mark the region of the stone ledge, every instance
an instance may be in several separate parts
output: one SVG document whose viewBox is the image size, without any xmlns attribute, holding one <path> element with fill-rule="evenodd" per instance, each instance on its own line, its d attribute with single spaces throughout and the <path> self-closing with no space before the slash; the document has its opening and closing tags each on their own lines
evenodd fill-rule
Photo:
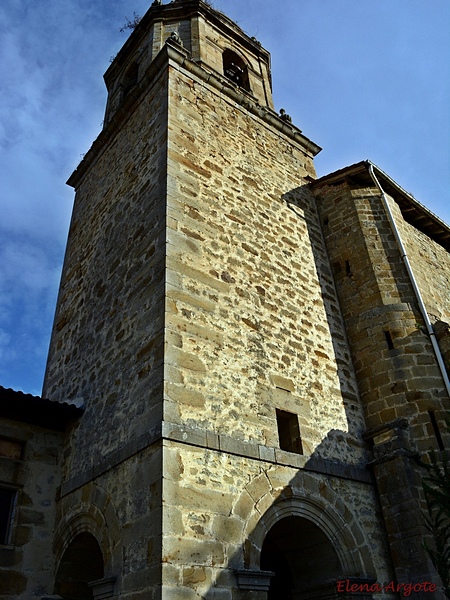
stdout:
<svg viewBox="0 0 450 600">
<path fill-rule="evenodd" d="M 62 483 L 57 493 L 58 499 L 72 492 L 117 466 L 126 460 L 148 448 L 162 439 L 161 431 L 161 427 L 155 427 L 136 438 L 116 449 L 94 465 L 87 469 L 83 472 Z"/>
<path fill-rule="evenodd" d="M 312 457 L 284 451 L 279 448 L 269 447 L 253 442 L 240 440 L 223 434 L 197 429 L 185 427 L 181 425 L 168 422 L 163 422 L 161 427 L 155 427 L 139 437 L 116 449 L 100 461 L 82 473 L 64 482 L 60 487 L 58 497 L 62 497 L 93 480 L 135 455 L 161 440 L 171 441 L 251 459 L 352 480 L 367 483 L 372 483 L 371 474 L 365 465 L 350 465 L 317 457 Z"/>
<path fill-rule="evenodd" d="M 253 442 L 239 440 L 223 434 L 219 434 L 208 431 L 196 430 L 171 423 L 164 422 L 162 430 L 162 437 L 167 441 L 180 442 L 184 444 L 199 447 L 243 457 L 295 468 L 372 484 L 372 477 L 365 465 L 349 465 L 317 457 L 310 457 L 294 453 L 287 452 L 280 449 L 266 446 Z"/>
</svg>

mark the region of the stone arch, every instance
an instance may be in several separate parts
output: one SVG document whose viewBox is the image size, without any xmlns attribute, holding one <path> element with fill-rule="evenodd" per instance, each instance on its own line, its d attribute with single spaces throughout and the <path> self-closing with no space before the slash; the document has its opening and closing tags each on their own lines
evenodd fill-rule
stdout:
<svg viewBox="0 0 450 600">
<path fill-rule="evenodd" d="M 260 567 L 262 571 L 275 573 L 270 582 L 268 600 L 277 600 L 281 597 L 285 600 L 299 600 L 304 598 L 317 597 L 324 598 L 329 596 L 334 597 L 336 581 L 342 579 L 343 569 L 334 545 L 318 525 L 303 517 L 289 515 L 278 520 L 271 528 L 266 536 L 262 547 Z"/>
<path fill-rule="evenodd" d="M 103 576 L 112 580 L 122 574 L 122 550 L 121 529 L 117 515 L 111 500 L 104 489 L 93 483 L 89 483 L 84 487 L 63 498 L 59 507 L 60 517 L 54 540 L 54 548 L 58 570 L 67 551 L 76 541 L 80 541 L 80 535 L 91 536 L 95 539 L 103 558 L 104 570 Z"/>
<path fill-rule="evenodd" d="M 246 60 L 234 51 L 230 49 L 225 49 L 222 54 L 223 68 L 224 75 L 240 87 L 251 92 L 249 80 L 248 67 Z"/>
<path fill-rule="evenodd" d="M 293 481 L 282 487 L 266 489 L 262 488 L 258 495 L 252 494 L 253 506 L 260 508 L 248 516 L 244 533 L 244 563 L 247 570 L 258 571 L 261 567 L 261 554 L 264 542 L 270 530 L 283 519 L 290 517 L 296 517 L 313 524 L 333 546 L 342 569 L 342 576 L 376 580 L 376 572 L 367 541 L 358 523 L 349 509 L 325 481 L 305 472 L 300 472 Z M 322 489 L 323 495 L 319 493 Z"/>
<path fill-rule="evenodd" d="M 86 600 L 94 598 L 93 590 L 89 583 L 104 579 L 104 561 L 102 552 L 95 536 L 88 532 L 82 532 L 77 534 L 67 546 L 59 562 L 55 580 L 55 593 L 68 600 Z"/>
</svg>

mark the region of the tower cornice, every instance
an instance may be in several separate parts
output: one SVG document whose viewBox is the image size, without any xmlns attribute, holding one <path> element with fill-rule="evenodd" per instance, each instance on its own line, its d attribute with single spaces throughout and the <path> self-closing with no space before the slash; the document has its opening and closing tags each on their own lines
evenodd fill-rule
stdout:
<svg viewBox="0 0 450 600">
<path fill-rule="evenodd" d="M 321 151 L 321 147 L 316 144 L 304 135 L 299 128 L 285 120 L 272 109 L 260 105 L 255 97 L 216 72 L 210 71 L 189 59 L 189 54 L 180 44 L 168 39 L 154 61 L 150 64 L 144 77 L 131 91 L 106 125 L 67 182 L 72 187 L 77 188 L 87 170 L 106 144 L 110 141 L 136 106 L 141 94 L 147 89 L 150 82 L 154 83 L 170 64 L 177 66 L 187 71 L 193 76 L 206 83 L 235 102 L 270 126 L 296 143 L 313 158 Z M 195 0 L 196 3 L 203 3 L 199 0 Z"/>
</svg>

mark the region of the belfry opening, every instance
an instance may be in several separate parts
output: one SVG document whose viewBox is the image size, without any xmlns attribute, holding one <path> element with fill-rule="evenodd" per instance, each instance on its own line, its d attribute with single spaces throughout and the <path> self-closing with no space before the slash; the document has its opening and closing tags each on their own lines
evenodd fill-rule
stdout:
<svg viewBox="0 0 450 600">
<path fill-rule="evenodd" d="M 225 76 L 240 87 L 250 92 L 248 73 L 248 70 L 246 64 L 243 59 L 231 50 L 228 49 L 223 52 L 223 68 Z"/>
</svg>

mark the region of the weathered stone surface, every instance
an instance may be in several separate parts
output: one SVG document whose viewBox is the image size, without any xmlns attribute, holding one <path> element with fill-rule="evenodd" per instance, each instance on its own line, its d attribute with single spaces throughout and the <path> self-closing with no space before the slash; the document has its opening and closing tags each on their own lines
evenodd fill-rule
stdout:
<svg viewBox="0 0 450 600">
<path fill-rule="evenodd" d="M 287 516 L 303 524 L 305 536 L 316 537 L 347 569 L 385 581 L 392 579 L 388 542 L 392 542 L 394 560 L 402 563 L 401 539 L 410 521 L 394 512 L 400 507 L 415 514 L 414 525 L 418 528 L 418 504 L 395 494 L 399 479 L 388 451 L 383 454 L 380 433 L 373 434 L 383 513 L 379 509 L 375 485 L 366 468 L 370 456 L 363 432 L 403 416 L 420 450 L 431 438 L 428 410 L 442 419 L 442 382 L 424 335 L 412 288 L 376 190 L 359 180 L 310 185 L 315 176 L 313 157 L 318 148 L 272 111 L 268 53 L 206 4 L 174 2 L 153 7 L 107 72 L 108 102 L 104 130 L 70 181 L 76 188 L 76 198 L 43 394 L 57 400 L 84 398 L 86 415 L 66 433 L 55 535 L 56 557 L 48 557 L 47 571 L 67 559 L 67 548 L 81 534 L 92 534 L 99 546 L 107 575 L 118 575 L 116 593 L 121 600 L 246 600 L 263 600 L 265 592 L 237 587 L 234 569 L 258 569 L 267 532 Z M 397 206 L 396 217 L 411 249 L 429 309 L 448 324 L 449 260 L 443 249 L 405 222 Z M 16 529 L 16 545 L 26 548 L 33 536 L 50 530 L 53 513 L 41 514 L 33 496 Z M 224 71 L 225 49 L 242 52 L 248 79 L 242 87 L 231 82 Z M 49 468 L 57 463 L 59 446 L 41 453 L 39 460 Z M 24 482 L 21 470 L 10 464 L 5 472 L 19 486 Z M 433 264 L 442 263 L 438 284 L 433 288 Z"/>
<path fill-rule="evenodd" d="M 56 489 L 60 482 L 60 466 L 56 459 L 62 452 L 64 434 L 29 424 L 10 421 L 2 419 L 0 423 L 0 438 L 14 440 L 21 448 L 20 459 L 12 459 L 4 456 L 0 457 L 0 483 L 16 491 L 16 507 L 12 516 L 8 546 L 3 546 L 0 553 L 0 592 L 2 599 L 8 600 L 30 597 L 36 588 L 40 587 L 44 593 L 52 591 L 55 558 L 53 553 L 52 542 L 56 509 Z"/>
</svg>

